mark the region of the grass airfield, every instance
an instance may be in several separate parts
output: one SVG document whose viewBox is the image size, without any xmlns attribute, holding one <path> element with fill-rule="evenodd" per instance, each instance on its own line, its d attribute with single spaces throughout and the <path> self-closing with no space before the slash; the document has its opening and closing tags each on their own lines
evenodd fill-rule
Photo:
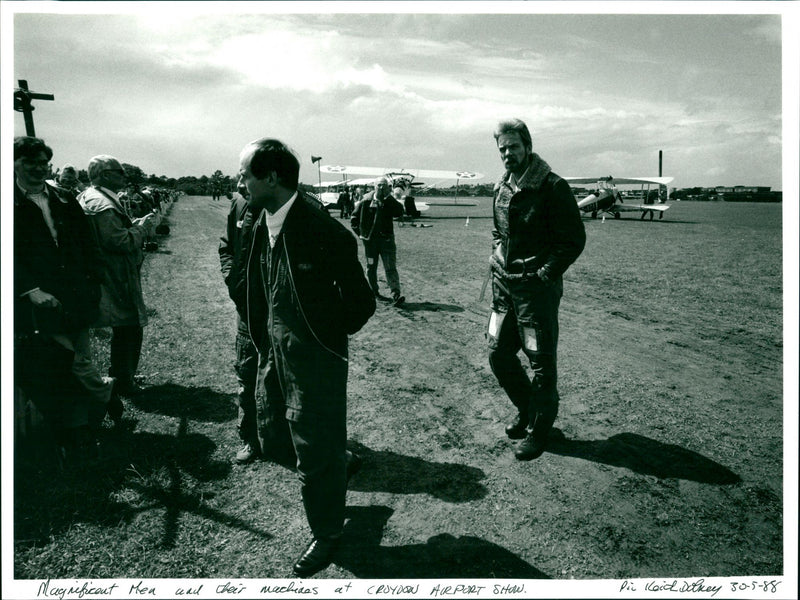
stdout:
<svg viewBox="0 0 800 600">
<path fill-rule="evenodd" d="M 399 272 L 407 302 L 400 310 L 382 304 L 367 325 L 350 340 L 349 445 L 364 456 L 364 468 L 350 483 L 344 542 L 333 564 L 315 578 L 396 578 L 627 579 L 638 578 L 771 576 L 783 574 L 783 381 L 782 228 L 780 204 L 673 203 L 663 220 L 641 221 L 635 212 L 620 219 L 585 219 L 587 248 L 565 276 L 559 352 L 561 409 L 552 443 L 542 458 L 526 464 L 516 461 L 502 430 L 514 411 L 487 366 L 485 332 L 490 297 L 479 300 L 488 269 L 492 223 L 490 199 L 480 198 L 478 206 L 435 206 L 417 221 L 430 227 L 396 226 Z M 17 579 L 74 578 L 292 578 L 291 565 L 310 540 L 295 473 L 272 463 L 231 464 L 239 443 L 236 431 L 234 356 L 235 314 L 220 275 L 217 248 L 229 204 L 185 196 L 171 208 L 171 236 L 160 239 L 160 251 L 148 255 L 142 272 L 145 298 L 151 312 L 140 369 L 147 391 L 127 404 L 123 430 L 103 429 L 103 458 L 86 470 L 59 474 L 36 435 L 16 446 L 14 515 L 14 574 Z M 100 330 L 95 339 L 98 363 L 106 370 L 108 332 Z"/>
</svg>

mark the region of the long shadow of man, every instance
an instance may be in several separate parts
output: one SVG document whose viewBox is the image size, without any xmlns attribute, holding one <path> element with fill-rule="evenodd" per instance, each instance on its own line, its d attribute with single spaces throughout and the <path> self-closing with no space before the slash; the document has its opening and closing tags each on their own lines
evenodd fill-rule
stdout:
<svg viewBox="0 0 800 600">
<path fill-rule="evenodd" d="M 393 513 L 393 509 L 383 506 L 349 506 L 346 513 L 348 520 L 344 532 L 344 543 L 333 561 L 360 578 L 374 579 L 395 578 L 411 579 L 430 578 L 490 578 L 543 579 L 548 578 L 545 574 L 502 547 L 473 536 L 455 536 L 445 533 L 432 536 L 426 543 L 389 547 L 380 544 L 385 526 Z"/>
<path fill-rule="evenodd" d="M 396 494 L 413 494 L 426 493 L 444 501 L 457 503 L 480 499 L 486 495 L 487 490 L 480 482 L 485 476 L 484 471 L 471 466 L 454 463 L 438 463 L 403 455 L 387 450 L 374 451 L 360 444 L 352 443 L 348 447 L 363 458 L 363 466 L 358 476 L 349 483 L 348 490 L 366 492 L 386 492 Z"/>
<path fill-rule="evenodd" d="M 584 441 L 567 439 L 559 429 L 553 429 L 546 451 L 556 454 L 575 457 L 629 469 L 635 472 L 660 478 L 676 478 L 717 485 L 728 485 L 740 482 L 741 478 L 724 466 L 697 453 L 672 444 L 666 444 L 634 433 L 623 433 L 612 436 L 606 440 Z"/>
</svg>

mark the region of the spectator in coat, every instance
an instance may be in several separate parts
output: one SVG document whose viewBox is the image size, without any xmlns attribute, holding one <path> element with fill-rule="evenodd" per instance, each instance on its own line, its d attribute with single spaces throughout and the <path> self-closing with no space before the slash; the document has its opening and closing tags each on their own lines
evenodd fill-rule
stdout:
<svg viewBox="0 0 800 600">
<path fill-rule="evenodd" d="M 226 195 L 232 199 L 228 215 L 225 235 L 221 238 L 218 251 L 220 260 L 221 271 L 230 296 L 236 306 L 237 316 L 237 329 L 235 345 L 236 355 L 235 370 L 238 382 L 237 400 L 238 408 L 238 432 L 243 445 L 234 458 L 235 462 L 241 464 L 249 463 L 262 455 L 257 433 L 255 390 L 258 365 L 258 353 L 250 337 L 248 329 L 246 310 L 246 259 L 250 245 L 254 214 L 248 207 L 246 187 L 242 186 L 239 189 L 240 195 L 233 199 L 230 193 Z"/>
<path fill-rule="evenodd" d="M 377 299 L 385 299 L 379 292 L 377 277 L 378 259 L 382 261 L 387 281 L 392 295 L 391 300 L 395 307 L 404 304 L 405 298 L 401 292 L 399 276 L 396 265 L 396 247 L 393 224 L 393 218 L 403 216 L 403 205 L 392 196 L 388 178 L 383 176 L 376 179 L 374 191 L 366 194 L 353 211 L 351 219 L 351 226 L 354 231 L 363 241 L 367 266 L 367 279 Z"/>
<path fill-rule="evenodd" d="M 61 169 L 56 179 L 57 186 L 64 190 L 65 190 L 76 196 L 85 188 L 78 179 L 77 172 L 74 166 L 70 164 L 65 164 Z"/>
<path fill-rule="evenodd" d="M 16 382 L 40 410 L 48 423 L 52 426 L 60 460 L 65 460 L 72 451 L 95 450 L 97 429 L 109 405 L 113 381 L 100 375 L 91 359 L 89 326 L 97 317 L 102 271 L 100 256 L 85 215 L 73 196 L 45 183 L 52 151 L 40 138 L 19 137 L 14 140 L 14 306 Z"/>
<path fill-rule="evenodd" d="M 142 292 L 140 271 L 143 260 L 142 241 L 155 229 L 156 221 L 154 213 L 132 219 L 126 213 L 119 201 L 118 194 L 125 186 L 126 174 L 119 161 L 112 156 L 99 155 L 89 161 L 88 172 L 92 185 L 80 195 L 79 201 L 88 218 L 101 252 L 103 267 L 99 316 L 94 327 L 112 327 L 109 375 L 117 379 L 115 389 L 120 396 L 131 396 L 140 390 L 134 379 L 140 359 L 143 339 L 143 328 L 148 321 Z M 118 420 L 121 416 L 123 406 L 120 402 L 113 417 Z"/>
</svg>

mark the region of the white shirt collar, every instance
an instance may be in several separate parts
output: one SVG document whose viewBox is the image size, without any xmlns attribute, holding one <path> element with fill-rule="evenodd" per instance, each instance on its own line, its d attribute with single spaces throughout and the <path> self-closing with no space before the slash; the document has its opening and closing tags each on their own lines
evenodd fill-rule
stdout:
<svg viewBox="0 0 800 600">
<path fill-rule="evenodd" d="M 508 181 L 510 186 L 515 193 L 521 189 L 518 184 L 519 181 L 523 181 L 531 167 L 530 168 L 530 164 L 521 175 L 518 179 L 515 174 L 511 173 Z"/>
<path fill-rule="evenodd" d="M 298 196 L 296 191 L 289 200 L 279 209 L 273 215 L 266 211 L 266 222 L 269 232 L 270 246 L 274 247 L 278 237 L 281 232 L 286 217 L 291 207 Z"/>
</svg>

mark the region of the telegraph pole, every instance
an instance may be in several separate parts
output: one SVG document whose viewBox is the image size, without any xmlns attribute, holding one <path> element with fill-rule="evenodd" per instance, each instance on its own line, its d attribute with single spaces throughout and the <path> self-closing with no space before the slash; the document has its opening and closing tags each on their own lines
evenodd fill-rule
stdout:
<svg viewBox="0 0 800 600">
<path fill-rule="evenodd" d="M 33 109 L 32 100 L 45 100 L 54 101 L 54 95 L 38 93 L 30 91 L 26 80 L 18 80 L 19 87 L 14 91 L 14 109 L 23 113 L 26 129 L 27 136 L 35 137 L 35 132 L 32 114 Z"/>
</svg>

